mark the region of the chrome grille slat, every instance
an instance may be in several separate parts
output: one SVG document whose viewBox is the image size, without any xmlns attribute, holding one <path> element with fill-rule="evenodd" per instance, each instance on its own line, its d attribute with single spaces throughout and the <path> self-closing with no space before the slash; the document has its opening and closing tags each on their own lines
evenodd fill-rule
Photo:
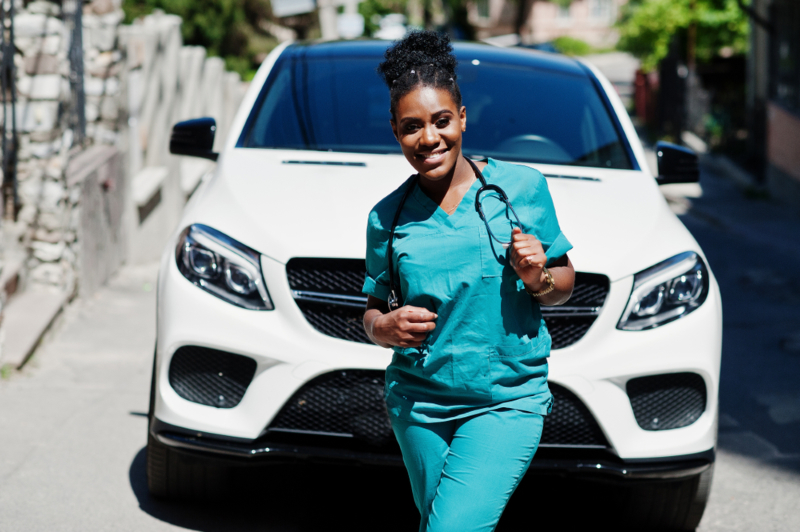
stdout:
<svg viewBox="0 0 800 532">
<path fill-rule="evenodd" d="M 360 325 L 367 298 L 360 292 L 366 272 L 364 260 L 353 259 L 294 258 L 287 263 L 287 275 L 293 297 L 308 321 L 318 331 L 329 336 L 361 343 L 371 343 Z M 576 283 L 568 306 L 554 307 L 542 307 L 542 313 L 552 337 L 552 349 L 560 349 L 573 344 L 584 336 L 600 312 L 609 291 L 609 279 L 604 275 L 578 272 L 576 276 Z"/>
</svg>

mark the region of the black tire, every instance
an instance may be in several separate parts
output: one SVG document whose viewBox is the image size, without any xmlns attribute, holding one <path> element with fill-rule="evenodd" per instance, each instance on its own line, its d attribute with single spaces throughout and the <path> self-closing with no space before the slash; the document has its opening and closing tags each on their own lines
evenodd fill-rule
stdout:
<svg viewBox="0 0 800 532">
<path fill-rule="evenodd" d="M 147 453 L 147 482 L 150 493 L 154 498 L 177 500 L 221 500 L 229 493 L 231 468 L 211 461 L 202 457 L 182 454 L 159 442 L 149 431 L 154 415 L 155 388 L 156 384 L 154 360 L 150 394 Z"/>
<path fill-rule="evenodd" d="M 152 435 L 148 435 L 147 456 L 147 473 L 148 487 L 152 496 L 162 499 L 177 500 L 222 500 L 229 492 L 231 468 L 221 464 L 214 463 L 205 458 L 181 454 L 156 440 Z"/>
<path fill-rule="evenodd" d="M 684 480 L 660 483 L 647 483 L 626 488 L 625 507 L 622 516 L 624 528 L 636 530 L 653 530 L 692 531 L 696 529 L 702 517 L 709 497 L 714 468 L 713 463 L 710 468 L 699 475 Z"/>
</svg>

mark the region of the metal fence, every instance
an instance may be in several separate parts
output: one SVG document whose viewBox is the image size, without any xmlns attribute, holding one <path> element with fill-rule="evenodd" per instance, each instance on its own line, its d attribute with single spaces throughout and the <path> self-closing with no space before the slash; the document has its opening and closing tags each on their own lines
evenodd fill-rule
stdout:
<svg viewBox="0 0 800 532">
<path fill-rule="evenodd" d="M 71 93 L 67 126 L 73 133 L 73 141 L 75 145 L 83 145 L 86 138 L 86 125 L 84 79 L 84 64 L 82 30 L 82 22 L 83 0 L 67 0 L 62 5 L 62 15 L 65 23 L 71 34 L 68 56 L 70 64 L 70 74 L 69 78 Z"/>
<path fill-rule="evenodd" d="M 2 91 L 2 130 L 0 134 L 2 138 L 2 201 L 0 205 L 0 210 L 5 218 L 14 219 L 19 206 L 16 175 L 18 139 L 16 119 L 16 76 L 14 60 L 14 20 L 15 2 L 1 0 L 0 5 L 0 78 L 0 91 Z"/>
</svg>

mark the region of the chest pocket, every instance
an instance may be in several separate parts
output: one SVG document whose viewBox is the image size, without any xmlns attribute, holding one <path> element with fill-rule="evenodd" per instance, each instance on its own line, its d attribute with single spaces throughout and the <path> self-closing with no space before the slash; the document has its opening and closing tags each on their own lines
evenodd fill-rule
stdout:
<svg viewBox="0 0 800 532">
<path fill-rule="evenodd" d="M 506 268 L 510 268 L 507 257 L 507 250 L 502 247 L 502 245 L 492 239 L 487 232 L 485 225 L 478 226 L 480 237 L 480 246 L 482 278 L 502 277 Z"/>
</svg>

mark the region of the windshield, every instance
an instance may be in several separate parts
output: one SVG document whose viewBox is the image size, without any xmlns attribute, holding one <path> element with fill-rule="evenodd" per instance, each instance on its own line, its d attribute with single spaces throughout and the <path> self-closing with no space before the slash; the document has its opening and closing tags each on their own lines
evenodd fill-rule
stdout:
<svg viewBox="0 0 800 532">
<path fill-rule="evenodd" d="M 459 63 L 458 79 L 467 113 L 468 129 L 464 135 L 463 150 L 468 156 L 486 156 L 511 161 L 574 165 L 621 169 L 632 169 L 626 150 L 597 91 L 588 77 L 528 67 L 482 62 Z M 375 71 L 377 62 L 375 58 L 309 58 L 292 54 L 277 63 L 239 141 L 241 147 L 380 153 L 402 153 L 390 130 L 389 93 Z"/>
</svg>

